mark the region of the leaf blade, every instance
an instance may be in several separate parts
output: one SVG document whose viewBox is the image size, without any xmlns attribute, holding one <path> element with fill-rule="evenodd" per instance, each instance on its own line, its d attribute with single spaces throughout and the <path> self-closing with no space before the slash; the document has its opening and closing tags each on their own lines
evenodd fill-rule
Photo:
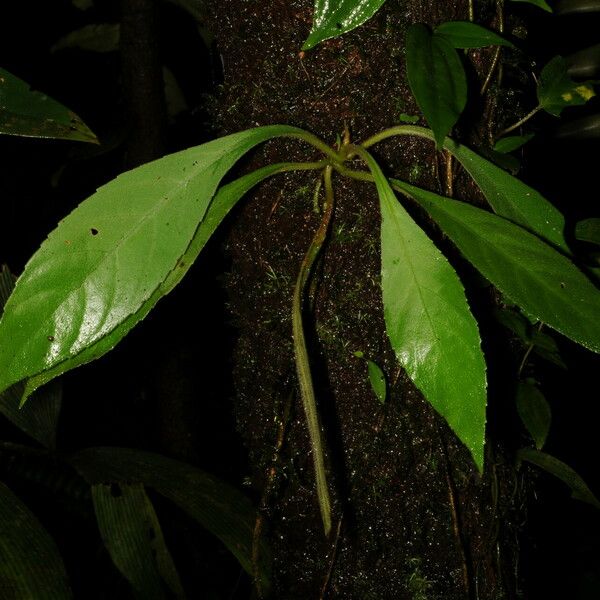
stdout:
<svg viewBox="0 0 600 600">
<path fill-rule="evenodd" d="M 82 354 L 87 362 L 109 350 L 124 334 L 113 341 L 109 335 L 139 311 L 161 286 L 181 265 L 180 261 L 205 214 L 222 177 L 241 156 L 257 144 L 279 135 L 291 135 L 301 130 L 285 126 L 269 126 L 235 134 L 158 160 L 123 174 L 102 188 L 64 219 L 29 262 L 6 306 L 0 325 L 0 390 L 24 379 L 29 379 L 25 394 L 29 394 L 48 379 L 44 374 L 54 376 L 82 363 L 77 357 Z M 125 192 L 130 192 L 131 203 L 123 209 L 122 199 Z"/>
<path fill-rule="evenodd" d="M 51 537 L 31 512 L 7 486 L 0 482 L 0 580 L 2 584 L 3 597 L 18 600 L 29 600 L 33 598 L 41 600 L 70 600 L 72 596 L 63 562 Z"/>
<path fill-rule="evenodd" d="M 327 0 L 315 0 L 314 8 L 313 23 L 309 36 L 302 47 L 303 51 L 309 50 L 324 40 L 339 36 L 361 25 L 373 16 L 386 0 L 340 0 L 332 4 Z"/>
<path fill-rule="evenodd" d="M 462 442 L 466 445 L 479 469 L 483 468 L 486 413 L 486 384 L 485 367 L 477 325 L 469 309 L 460 280 L 445 258 L 399 203 L 376 162 L 367 154 L 369 167 L 374 177 L 380 199 L 382 218 L 381 235 L 382 285 L 385 322 L 388 336 L 400 363 L 431 405 L 443 416 Z"/>
<path fill-rule="evenodd" d="M 513 44 L 498 34 L 477 24 L 467 21 L 450 21 L 440 24 L 434 31 L 434 35 L 441 36 L 448 40 L 453 47 L 459 49 L 466 49 L 479 48 L 493 45 L 506 46 L 504 47 L 514 48 Z"/>
<path fill-rule="evenodd" d="M 551 421 L 551 409 L 546 399 L 539 389 L 533 384 L 529 382 L 520 382 L 517 389 L 516 400 L 515 398 L 518 413 L 525 427 L 533 439 L 538 450 L 541 450 L 545 444 L 550 429 Z"/>
<path fill-rule="evenodd" d="M 445 137 L 457 121 L 467 102 L 467 86 L 465 72 L 457 52 L 445 38 L 431 33 L 428 27 L 422 24 L 417 24 L 410 27 L 406 36 L 406 67 L 409 84 L 416 101 L 433 132 L 437 147 L 441 147 Z"/>
<path fill-rule="evenodd" d="M 31 90 L 27 83 L 5 70 L 0 68 L 0 133 L 17 136 L 59 139 L 94 143 L 98 143 L 96 136 L 76 114 L 55 100 L 40 92 Z"/>
</svg>

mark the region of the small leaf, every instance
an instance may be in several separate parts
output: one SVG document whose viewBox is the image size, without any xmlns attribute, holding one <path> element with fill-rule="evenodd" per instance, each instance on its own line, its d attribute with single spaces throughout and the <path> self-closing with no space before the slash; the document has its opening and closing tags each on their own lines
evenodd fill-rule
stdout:
<svg viewBox="0 0 600 600">
<path fill-rule="evenodd" d="M 158 518 L 143 486 L 138 483 L 120 483 L 118 484 L 96 484 L 92 486 L 92 497 L 98 525 L 103 542 L 115 565 L 132 586 L 135 596 L 141 600 L 166 598 L 163 588 L 163 581 L 177 598 L 186 598 L 172 558 L 167 548 Z"/>
<path fill-rule="evenodd" d="M 26 395 L 55 376 L 100 356 L 112 348 L 150 309 L 164 293 L 161 286 L 170 278 L 178 282 L 177 271 L 189 266 L 182 261 L 222 177 L 243 154 L 259 143 L 280 135 L 291 135 L 302 131 L 288 126 L 271 126 L 238 133 L 168 156 L 125 173 L 100 189 L 60 223 L 29 262 L 6 306 L 0 325 L 0 391 L 23 379 L 28 379 Z M 152 306 L 145 304 L 150 298 Z"/>
<path fill-rule="evenodd" d="M 432 34 L 428 27 L 422 24 L 416 24 L 409 28 L 406 38 L 406 64 L 408 80 L 415 99 L 425 118 L 433 131 L 437 147 L 441 147 L 445 137 L 457 121 L 465 106 L 467 98 L 467 88 L 465 72 L 457 52 L 445 38 Z"/>
<path fill-rule="evenodd" d="M 429 214 L 475 268 L 506 296 L 523 309 L 530 317 L 543 322 L 587 348 L 600 353 L 600 292 L 590 281 L 568 258 L 529 232 L 505 219 L 466 203 L 448 199 L 400 181 L 392 180 L 395 185 L 417 201 Z"/>
<path fill-rule="evenodd" d="M 600 503 L 584 481 L 573 469 L 558 459 L 546 453 L 530 448 L 522 448 L 517 453 L 517 458 L 535 465 L 558 478 L 571 488 L 572 497 L 576 499 L 588 503 L 600 510 Z"/>
<path fill-rule="evenodd" d="M 54 542 L 48 533 L 26 506 L 0 481 L 0 582 L 1 598 L 8 600 L 70 600 L 72 596 L 63 562 Z"/>
<path fill-rule="evenodd" d="M 353 354 L 358 358 L 363 358 L 367 364 L 369 380 L 373 391 L 375 395 L 381 404 L 385 404 L 387 396 L 387 384 L 385 375 L 382 369 L 373 361 L 365 358 L 363 351 L 357 351 Z"/>
<path fill-rule="evenodd" d="M 400 113 L 398 116 L 398 120 L 405 123 L 414 124 L 418 122 L 419 120 L 419 116 L 417 115 L 410 115 L 406 113 Z"/>
<path fill-rule="evenodd" d="M 600 245 L 600 218 L 589 218 L 578 222 L 577 223 L 575 229 L 575 236 L 578 240 L 598 245 Z"/>
<path fill-rule="evenodd" d="M 569 249 L 563 235 L 564 229 L 564 216 L 538 192 L 495 165 L 479 156 L 468 148 L 447 138 L 443 146 L 455 156 L 471 176 L 482 192 L 490 205 L 496 213 L 532 231 L 564 252 L 569 253 Z"/>
<path fill-rule="evenodd" d="M 98 143 L 97 137 L 93 133 L 77 115 L 64 106 L 41 92 L 31 90 L 29 85 L 4 69 L 0 69 L 0 133 L 11 135 L 28 137 L 62 139 L 85 142 Z"/>
<path fill-rule="evenodd" d="M 553 9 L 549 6 L 545 0 L 510 0 L 513 2 L 519 2 L 524 3 L 531 4 L 551 13 Z"/>
<path fill-rule="evenodd" d="M 493 150 L 500 153 L 504 154 L 512 152 L 520 148 L 528 142 L 534 137 L 534 133 L 521 136 L 511 136 L 503 138 L 497 141 L 494 146 Z"/>
<path fill-rule="evenodd" d="M 361 25 L 373 16 L 386 0 L 338 0 L 334 3 L 327 0 L 315 0 L 312 30 L 308 38 L 303 45 L 302 50 L 308 50 L 324 40 L 337 37 Z"/>
<path fill-rule="evenodd" d="M 542 70 L 537 90 L 539 105 L 549 113 L 555 116 L 559 116 L 564 108 L 571 106 L 583 105 L 595 95 L 592 81 L 580 82 L 574 82 L 568 74 L 568 66 L 566 60 L 560 56 L 555 56 Z"/>
<path fill-rule="evenodd" d="M 434 31 L 434 35 L 444 37 L 454 48 L 463 49 L 479 48 L 494 45 L 505 46 L 510 48 L 514 48 L 513 44 L 498 34 L 472 22 L 464 21 L 452 21 L 440 24 Z"/>
<path fill-rule="evenodd" d="M 542 449 L 546 441 L 549 432 L 551 421 L 551 410 L 549 404 L 540 390 L 534 384 L 525 382 L 520 382 L 518 386 L 516 397 L 516 404 L 519 415 L 525 427 L 533 439 L 538 450 Z"/>
<path fill-rule="evenodd" d="M 124 482 L 131 483 L 139 482 L 161 494 L 176 504 L 192 518 L 221 540 L 250 575 L 254 576 L 254 566 L 257 566 L 264 590 L 269 590 L 269 549 L 262 541 L 257 564 L 252 557 L 254 528 L 256 512 L 250 501 L 236 489 L 214 477 L 190 465 L 152 453 L 124 448 L 107 448 L 87 448 L 73 455 L 70 461 L 79 473 L 92 485 L 109 482 L 118 483 Z"/>
<path fill-rule="evenodd" d="M 479 470 L 483 470 L 486 409 L 486 386 L 485 367 L 477 325 L 469 309 L 461 283 L 454 270 L 434 244 L 416 224 L 397 200 L 376 162 L 365 152 L 378 191 L 382 214 L 381 237 L 382 285 L 385 324 L 389 339 L 400 363 L 431 405 L 443 416 L 461 441 L 467 446 Z"/>
<path fill-rule="evenodd" d="M 57 41 L 51 48 L 51 52 L 67 49 L 77 49 L 101 53 L 117 51 L 119 47 L 120 29 L 120 24 L 91 24 L 71 32 Z"/>
</svg>

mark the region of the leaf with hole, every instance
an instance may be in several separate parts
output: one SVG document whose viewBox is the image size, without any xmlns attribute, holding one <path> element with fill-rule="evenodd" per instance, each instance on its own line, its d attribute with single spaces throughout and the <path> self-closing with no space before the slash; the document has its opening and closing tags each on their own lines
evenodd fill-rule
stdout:
<svg viewBox="0 0 600 600">
<path fill-rule="evenodd" d="M 406 37 L 406 66 L 409 85 L 417 103 L 433 132 L 438 148 L 442 146 L 445 137 L 456 123 L 466 104 L 467 96 L 467 87 L 465 71 L 457 52 L 444 37 L 433 34 L 425 24 L 415 24 L 408 29 Z"/>
<path fill-rule="evenodd" d="M 518 413 L 525 427 L 533 439 L 538 450 L 542 449 L 546 441 L 549 431 L 551 423 L 551 409 L 546 399 L 540 390 L 534 383 L 526 382 L 520 382 L 518 386 L 515 400 Z"/>
<path fill-rule="evenodd" d="M 483 470 L 486 411 L 486 387 L 485 364 L 476 322 L 468 307 L 463 287 L 455 271 L 429 238 L 417 225 L 398 201 L 376 162 L 365 152 L 379 195 L 382 219 L 381 230 L 381 264 L 384 317 L 388 336 L 399 362 L 430 404 L 442 415 L 459 438 L 469 450 L 478 468 Z"/>
<path fill-rule="evenodd" d="M 301 130 L 285 126 L 270 126 L 241 132 L 163 158 L 123 174 L 99 190 L 62 221 L 29 262 L 6 306 L 0 325 L 0 391 L 21 380 L 28 379 L 26 395 L 55 376 L 100 356 L 112 348 L 139 320 L 135 315 L 145 314 L 164 293 L 164 282 L 180 280 L 174 273 L 187 267 L 184 257 L 223 176 L 241 156 L 257 144 L 277 136 L 297 134 Z"/>
<path fill-rule="evenodd" d="M 400 181 L 392 180 L 395 186 L 418 202 L 429 214 L 475 268 L 506 296 L 525 311 L 528 316 L 543 322 L 580 344 L 596 352 L 600 352 L 600 292 L 591 282 L 569 259 L 549 245 L 527 231 L 505 219 L 466 203 L 448 199 Z"/>
<path fill-rule="evenodd" d="M 588 503 L 600 510 L 600 502 L 576 471 L 558 459 L 542 451 L 530 448 L 522 448 L 517 453 L 517 458 L 522 461 L 526 461 L 540 468 L 564 482 L 571 490 L 573 498 Z"/>
<path fill-rule="evenodd" d="M 556 56 L 544 66 L 541 72 L 537 90 L 539 106 L 554 116 L 559 116 L 565 107 L 583 105 L 596 95 L 593 87 L 594 81 L 576 82 L 569 76 L 567 60 L 560 56 Z"/>
<path fill-rule="evenodd" d="M 11 135 L 28 137 L 62 139 L 76 141 L 98 143 L 96 136 L 76 114 L 52 98 L 41 92 L 32 90 L 28 84 L 4 69 L 0 69 L 0 133 Z"/>
<path fill-rule="evenodd" d="M 373 16 L 383 4 L 385 0 L 338 0 L 334 3 L 327 0 L 315 0 L 312 29 L 301 50 L 308 50 L 324 40 L 340 36 L 349 31 L 361 25 Z"/>
<path fill-rule="evenodd" d="M 141 483 L 122 483 L 104 484 L 100 483 L 92 485 L 92 498 L 97 521 L 102 540 L 114 564 L 129 582 L 136 597 L 142 600 L 167 598 L 163 586 L 167 586 L 176 598 L 185 598 L 180 579 L 164 539 L 161 527 L 153 506 Z"/>
<path fill-rule="evenodd" d="M 253 534 L 256 512 L 250 501 L 236 489 L 214 477 L 192 466 L 157 454 L 125 448 L 100 448 L 83 449 L 71 457 L 70 461 L 78 472 L 92 485 L 106 483 L 139 482 L 159 493 L 173 502 L 201 525 L 221 540 L 250 575 L 258 576 L 265 591 L 269 588 L 269 550 L 263 540 L 259 545 L 259 559 L 253 562 Z"/>
<path fill-rule="evenodd" d="M 72 596 L 65 568 L 55 543 L 39 521 L 11 490 L 0 482 L 0 586 L 2 598 L 14 600 L 70 600 Z"/>
<path fill-rule="evenodd" d="M 514 48 L 513 44 L 498 34 L 472 22 L 464 21 L 450 21 L 440 24 L 434 31 L 434 35 L 444 37 L 454 48 L 461 49 L 467 49 L 478 48 L 495 45 L 503 46 Z"/>
</svg>

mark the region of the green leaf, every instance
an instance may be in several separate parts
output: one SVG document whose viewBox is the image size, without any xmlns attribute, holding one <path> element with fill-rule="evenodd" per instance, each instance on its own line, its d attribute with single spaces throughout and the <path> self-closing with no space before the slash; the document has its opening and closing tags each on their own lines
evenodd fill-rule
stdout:
<svg viewBox="0 0 600 600">
<path fill-rule="evenodd" d="M 578 222 L 577 223 L 575 229 L 575 236 L 578 240 L 598 245 L 600 245 L 600 218 L 589 218 Z"/>
<path fill-rule="evenodd" d="M 371 360 L 365 358 L 363 352 L 358 351 L 353 354 L 358 358 L 363 358 L 367 364 L 368 374 L 371 387 L 375 395 L 381 404 L 385 404 L 387 396 L 387 384 L 385 374 L 378 364 Z"/>
<path fill-rule="evenodd" d="M 119 47 L 120 31 L 120 25 L 117 23 L 104 23 L 100 24 L 90 24 L 73 31 L 59 39 L 51 48 L 52 52 L 65 49 L 77 49 L 101 53 L 117 51 Z"/>
<path fill-rule="evenodd" d="M 13 600 L 69 600 L 72 595 L 63 563 L 56 546 L 49 534 L 25 505 L 0 481 L 0 586 L 2 598 Z"/>
<path fill-rule="evenodd" d="M 504 154 L 512 152 L 518 149 L 524 145 L 534 137 L 534 133 L 521 136 L 509 136 L 501 139 L 496 142 L 493 149 L 496 153 L 497 152 Z"/>
<path fill-rule="evenodd" d="M 565 252 L 570 253 L 564 237 L 564 216 L 538 192 L 492 163 L 479 156 L 468 148 L 447 138 L 443 146 L 455 156 L 471 176 L 480 189 L 495 212 L 500 215 L 530 230 Z"/>
<path fill-rule="evenodd" d="M 546 399 L 538 387 L 531 383 L 527 382 L 520 382 L 517 389 L 516 400 L 516 405 L 518 413 L 525 427 L 533 439 L 538 450 L 542 449 L 546 441 L 549 432 L 551 421 L 551 409 Z"/>
<path fill-rule="evenodd" d="M 252 555 L 253 535 L 256 512 L 249 500 L 234 488 L 212 476 L 190 465 L 152 453 L 124 448 L 107 448 L 88 448 L 75 454 L 70 461 L 82 476 L 92 485 L 110 482 L 139 482 L 161 494 L 176 504 L 190 516 L 222 541 L 249 574 L 254 575 Z M 261 543 L 259 560 L 257 565 L 264 590 L 269 588 L 269 551 L 265 544 Z"/>
<path fill-rule="evenodd" d="M 409 84 L 416 101 L 433 132 L 438 148 L 442 146 L 445 137 L 456 123 L 466 104 L 467 96 L 467 86 L 465 72 L 457 52 L 445 38 L 431 33 L 428 27 L 422 24 L 415 24 L 408 29 L 406 39 L 406 65 Z"/>
<path fill-rule="evenodd" d="M 545 0 L 510 0 L 513 2 L 518 2 L 530 4 L 538 7 L 548 12 L 552 12 L 552 8 L 549 6 Z"/>
<path fill-rule="evenodd" d="M 0 69 L 0 133 L 11 135 L 28 137 L 62 139 L 87 142 L 98 143 L 96 136 L 75 113 L 41 92 L 30 90 L 30 85 L 3 69 Z"/>
<path fill-rule="evenodd" d="M 479 48 L 494 45 L 506 46 L 514 49 L 514 45 L 498 34 L 472 22 L 464 21 L 452 21 L 440 24 L 434 31 L 434 35 L 444 37 L 454 48 L 463 49 Z"/>
<path fill-rule="evenodd" d="M 177 271 L 190 266 L 182 261 L 223 176 L 243 154 L 259 143 L 276 136 L 298 134 L 301 130 L 285 126 L 269 126 L 235 134 L 168 156 L 125 173 L 100 189 L 60 223 L 29 262 L 6 306 L 0 325 L 0 390 L 27 378 L 26 395 L 55 376 L 100 356 L 112 348 L 148 311 L 165 292 L 162 286 L 167 281 L 180 281 Z"/>
<path fill-rule="evenodd" d="M 120 483 L 118 484 L 96 484 L 92 486 L 92 497 L 98 525 L 103 542 L 114 564 L 130 583 L 136 597 L 145 600 L 165 598 L 163 580 L 177 598 L 186 598 L 172 558 L 167 548 L 158 518 L 142 484 L 136 483 Z"/>
<path fill-rule="evenodd" d="M 485 367 L 477 325 L 470 311 L 458 276 L 442 254 L 412 219 L 398 201 L 376 162 L 365 152 L 369 168 L 374 177 L 380 200 L 382 219 L 381 236 L 382 286 L 385 323 L 389 339 L 401 365 L 432 406 L 443 416 L 461 441 L 466 445 L 479 469 L 483 470 L 486 402 L 486 386 Z"/>
<path fill-rule="evenodd" d="M 558 459 L 546 453 L 530 448 L 522 448 L 517 453 L 517 458 L 522 461 L 526 461 L 537 466 L 542 469 L 558 478 L 571 488 L 572 497 L 576 499 L 588 503 L 600 510 L 600 502 L 592 492 L 580 476 L 570 467 Z"/>
<path fill-rule="evenodd" d="M 571 106 L 583 105 L 595 95 L 592 81 L 580 82 L 574 82 L 568 74 L 568 63 L 562 56 L 556 56 L 546 64 L 541 73 L 537 91 L 539 105 L 549 113 L 555 116 L 559 116 L 564 108 Z"/>
<path fill-rule="evenodd" d="M 315 0 L 312 29 L 301 50 L 308 50 L 324 40 L 337 37 L 361 25 L 373 16 L 386 0 L 338 0 L 334 3 L 327 0 Z"/>
<path fill-rule="evenodd" d="M 20 383 L 11 387 L 0 395 L 0 412 L 15 425 L 47 448 L 55 448 L 56 442 L 56 433 L 62 400 L 62 388 L 59 383 L 53 384 L 35 393 L 33 401 L 23 408 L 19 408 L 24 389 L 24 384 Z M 4 264 L 0 272 L 0 315 L 14 287 L 15 278 Z"/>
<path fill-rule="evenodd" d="M 580 344 L 596 352 L 600 352 L 600 292 L 590 281 L 568 258 L 529 232 L 507 220 L 463 202 L 448 199 L 400 181 L 393 180 L 394 185 L 416 200 L 429 214 L 475 268 L 506 296 L 523 309 L 527 315 L 545 323 Z"/>
</svg>

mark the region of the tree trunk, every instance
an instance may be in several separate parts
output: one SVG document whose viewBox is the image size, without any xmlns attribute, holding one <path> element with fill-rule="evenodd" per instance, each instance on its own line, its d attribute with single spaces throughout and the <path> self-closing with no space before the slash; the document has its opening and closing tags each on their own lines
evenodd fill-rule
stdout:
<svg viewBox="0 0 600 600">
<path fill-rule="evenodd" d="M 513 469 L 497 441 L 488 440 L 485 475 L 479 476 L 469 454 L 400 369 L 385 335 L 381 298 L 378 201 L 374 186 L 335 176 L 336 206 L 330 233 L 313 282 L 311 304 L 304 317 L 317 396 L 326 439 L 329 485 L 333 500 L 334 522 L 330 540 L 324 535 L 319 512 L 308 434 L 296 382 L 290 317 L 293 288 L 300 264 L 321 218 L 312 210 L 316 174 L 291 174 L 274 177 L 247 198 L 231 222 L 226 244 L 233 264 L 225 281 L 232 315 L 239 332 L 234 359 L 235 414 L 238 428 L 249 451 L 253 487 L 262 506 L 255 533 L 267 536 L 273 551 L 274 598 L 492 599 L 517 597 L 517 488 Z M 388 1 L 375 17 L 360 28 L 305 53 L 298 52 L 310 31 L 312 0 L 270 0 L 261 3 L 236 0 L 213 2 L 212 24 L 223 60 L 225 80 L 219 104 L 219 120 L 224 133 L 272 123 L 289 123 L 311 131 L 333 144 L 347 124 L 355 141 L 398 123 L 401 114 L 419 115 L 407 86 L 404 67 L 404 34 L 410 23 L 468 19 L 468 7 L 462 0 Z M 427 142 L 405 138 L 378 146 L 375 154 L 388 173 L 436 191 L 463 196 L 470 191 L 464 175 L 446 177 L 444 161 Z M 256 152 L 246 168 L 281 161 L 318 159 L 316 152 L 299 142 L 275 141 Z M 365 361 L 354 356 L 357 350 L 384 368 L 388 383 L 388 399 L 381 405 L 370 386 Z M 493 301 L 483 292 L 470 299 L 477 312 L 484 312 Z M 474 55 L 482 64 L 491 62 L 492 49 Z M 480 22 L 495 15 L 493 4 Z M 465 278 L 473 274 L 462 265 Z M 415 215 L 427 227 L 422 214 Z"/>
</svg>

